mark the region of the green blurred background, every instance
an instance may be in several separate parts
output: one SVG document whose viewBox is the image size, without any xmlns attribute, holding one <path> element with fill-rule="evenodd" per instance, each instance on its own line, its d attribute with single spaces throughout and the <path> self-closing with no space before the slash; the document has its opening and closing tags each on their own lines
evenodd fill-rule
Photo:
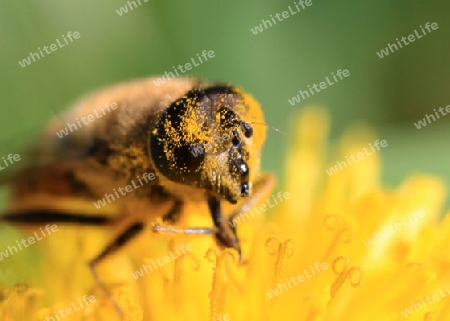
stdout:
<svg viewBox="0 0 450 321">
<path fill-rule="evenodd" d="M 12 153 L 13 149 L 33 138 L 37 130 L 46 124 L 48 119 L 85 93 L 116 82 L 163 73 L 172 70 L 171 66 L 185 63 L 204 50 L 214 50 L 216 57 L 194 69 L 188 74 L 211 80 L 227 81 L 243 87 L 260 101 L 265 112 L 267 124 L 288 132 L 288 124 L 293 115 L 306 106 L 313 104 L 325 106 L 332 116 L 331 139 L 337 139 L 348 125 L 360 120 L 374 127 L 390 145 L 381 151 L 384 162 L 383 181 L 392 186 L 397 185 L 411 172 L 425 172 L 439 175 L 450 184 L 450 169 L 446 160 L 450 155 L 446 139 L 450 115 L 419 130 L 412 124 L 436 108 L 450 104 L 447 76 L 450 72 L 449 53 L 449 25 L 450 2 L 444 0 L 350 1 L 316 1 L 309 7 L 257 35 L 249 30 L 271 15 L 284 11 L 295 3 L 291 0 L 266 2 L 256 1 L 148 1 L 120 17 L 115 11 L 128 3 L 124 0 L 95 1 L 81 0 L 75 2 L 41 0 L 37 2 L 14 2 L 4 1 L 0 3 L 1 75 L 1 119 L 2 155 Z M 293 107 L 286 100 L 313 83 L 318 83 L 338 69 L 349 69 L 351 76 Z M 271 131 L 262 158 L 264 169 L 281 173 L 282 158 L 288 145 L 288 138 Z M 398 37 L 407 36 L 429 21 L 438 23 L 439 29 L 382 59 L 375 54 Z M 39 47 L 53 43 L 69 31 L 79 31 L 81 38 L 24 68 L 17 63 Z"/>
</svg>

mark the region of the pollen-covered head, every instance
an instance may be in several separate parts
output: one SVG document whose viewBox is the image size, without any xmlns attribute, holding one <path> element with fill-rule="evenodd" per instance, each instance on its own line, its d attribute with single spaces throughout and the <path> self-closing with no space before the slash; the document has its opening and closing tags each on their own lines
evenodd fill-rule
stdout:
<svg viewBox="0 0 450 321">
<path fill-rule="evenodd" d="M 184 96 L 171 104 L 161 115 L 151 135 L 150 142 L 150 153 L 157 170 L 166 178 L 177 183 L 206 190 L 212 193 L 217 194 L 232 203 L 236 203 L 241 197 L 248 196 L 251 192 L 252 182 L 259 170 L 259 163 L 260 151 L 265 135 L 265 127 L 259 126 L 257 134 L 253 127 L 252 122 L 263 123 L 262 114 L 259 106 L 250 96 L 231 86 L 218 85 L 200 89 L 193 89 Z"/>
</svg>

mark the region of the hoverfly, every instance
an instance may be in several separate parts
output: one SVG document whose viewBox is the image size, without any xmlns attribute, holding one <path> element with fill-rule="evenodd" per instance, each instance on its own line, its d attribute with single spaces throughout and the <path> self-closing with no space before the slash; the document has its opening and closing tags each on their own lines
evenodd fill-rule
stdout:
<svg viewBox="0 0 450 321">
<path fill-rule="evenodd" d="M 240 244 L 235 225 L 227 223 L 247 209 L 272 188 L 274 181 L 272 175 L 260 175 L 260 153 L 266 135 L 264 127 L 252 124 L 264 124 L 263 114 L 258 103 L 248 94 L 236 87 L 226 84 L 210 84 L 199 80 L 184 78 L 173 79 L 157 86 L 152 78 L 120 84 L 100 91 L 80 101 L 62 116 L 51 121 L 45 130 L 40 141 L 33 150 L 33 165 L 25 167 L 13 174 L 9 184 L 12 192 L 11 202 L 1 217 L 2 221 L 22 225 L 54 223 L 108 226 L 119 217 L 127 216 L 130 224 L 90 261 L 90 267 L 97 282 L 102 284 L 95 268 L 103 259 L 120 248 L 145 228 L 150 216 L 146 211 L 134 211 L 136 207 L 154 210 L 167 207 L 167 212 L 161 214 L 163 223 L 173 223 L 182 214 L 184 202 L 207 202 L 214 227 L 194 227 L 176 228 L 160 224 L 151 224 L 152 231 L 161 233 L 212 234 L 221 246 L 235 248 L 241 256 Z M 107 195 L 115 195 L 112 210 L 117 215 L 106 215 L 102 211 L 108 207 L 110 198 L 105 207 L 93 205 Z M 61 200 L 83 201 L 91 206 L 79 211 L 67 208 Z M 132 190 L 133 197 L 116 197 L 125 194 L 119 187 L 134 185 L 137 180 L 142 184 Z M 237 204 L 236 209 L 230 215 L 223 215 L 222 202 Z M 229 137 L 229 139 L 214 139 L 218 137 Z"/>
</svg>

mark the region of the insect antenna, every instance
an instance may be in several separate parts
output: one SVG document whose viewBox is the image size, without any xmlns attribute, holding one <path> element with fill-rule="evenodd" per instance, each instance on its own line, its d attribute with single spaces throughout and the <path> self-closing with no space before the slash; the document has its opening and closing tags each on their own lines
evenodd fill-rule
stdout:
<svg viewBox="0 0 450 321">
<path fill-rule="evenodd" d="M 286 136 L 288 135 L 284 132 L 275 127 L 269 125 L 264 123 L 252 122 L 249 123 L 251 124 L 255 124 L 265 126 L 272 129 L 273 130 L 285 136 Z"/>
</svg>

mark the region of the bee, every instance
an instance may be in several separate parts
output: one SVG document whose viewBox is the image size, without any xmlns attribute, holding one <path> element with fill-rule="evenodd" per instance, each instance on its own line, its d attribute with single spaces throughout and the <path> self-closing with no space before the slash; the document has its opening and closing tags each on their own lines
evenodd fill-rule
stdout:
<svg viewBox="0 0 450 321">
<path fill-rule="evenodd" d="M 247 93 L 231 84 L 209 83 L 190 78 L 175 78 L 163 84 L 156 83 L 154 77 L 125 83 L 101 90 L 83 99 L 60 117 L 53 119 L 43 132 L 40 141 L 32 150 L 33 164 L 22 168 L 15 173 L 10 181 L 11 201 L 0 220 L 21 226 L 51 223 L 107 226 L 121 219 L 129 222 L 89 264 L 96 281 L 102 284 L 95 267 L 105 258 L 118 250 L 142 231 L 149 222 L 154 233 L 212 234 L 220 246 L 235 249 L 242 256 L 236 225 L 228 223 L 245 211 L 274 186 L 273 175 L 260 173 L 261 150 L 266 134 L 264 126 L 252 126 L 265 123 L 260 105 Z M 182 210 L 184 202 L 206 202 L 212 221 L 212 227 L 187 227 L 177 228 L 173 226 L 181 215 L 190 215 Z M 223 203 L 236 204 L 236 209 L 226 216 L 223 211 Z M 156 212 L 163 224 L 152 222 Z M 71 202 L 80 206 L 66 206 Z"/>
</svg>

